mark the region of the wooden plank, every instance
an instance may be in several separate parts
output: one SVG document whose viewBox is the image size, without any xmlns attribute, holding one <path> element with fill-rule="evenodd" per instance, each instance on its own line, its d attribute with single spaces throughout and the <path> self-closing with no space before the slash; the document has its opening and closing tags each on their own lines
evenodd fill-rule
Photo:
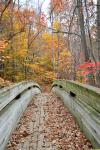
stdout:
<svg viewBox="0 0 100 150">
<path fill-rule="evenodd" d="M 40 88 L 38 84 L 34 82 L 30 81 L 24 81 L 10 86 L 8 87 L 6 87 L 1 90 L 0 91 L 0 111 L 8 104 L 18 95 L 30 87 L 34 86 L 34 85 Z"/>
<path fill-rule="evenodd" d="M 77 100 L 77 97 L 71 97 L 69 93 L 68 93 L 63 89 L 62 89 L 58 86 L 59 87 L 55 86 L 52 90 L 64 101 L 65 107 L 66 105 L 69 109 L 69 110 L 76 119 L 76 120 L 78 123 L 81 129 L 85 134 L 87 138 L 91 141 L 91 145 L 92 144 L 94 148 L 100 148 L 100 113 L 97 111 L 92 107 L 88 105 L 86 104 L 88 103 L 82 103 L 82 101 Z"/>
<path fill-rule="evenodd" d="M 21 117 L 27 106 L 32 99 L 32 97 L 36 94 L 40 93 L 40 89 L 37 87 L 33 88 L 32 88 L 24 92 L 19 99 L 15 100 L 17 99 L 14 100 L 5 107 L 0 113 L 0 150 L 4 150 L 9 138 L 16 126 Z"/>
<path fill-rule="evenodd" d="M 86 104 L 91 106 L 92 107 L 97 111 L 100 112 L 100 88 L 98 88 L 88 85 L 79 83 L 74 81 L 64 80 L 57 80 L 53 83 L 53 87 L 56 83 L 57 84 L 59 85 L 57 86 L 62 85 L 63 89 L 67 91 L 67 92 L 71 92 L 70 91 L 76 94 L 77 100 L 82 101 L 80 102 L 85 102 Z"/>
</svg>

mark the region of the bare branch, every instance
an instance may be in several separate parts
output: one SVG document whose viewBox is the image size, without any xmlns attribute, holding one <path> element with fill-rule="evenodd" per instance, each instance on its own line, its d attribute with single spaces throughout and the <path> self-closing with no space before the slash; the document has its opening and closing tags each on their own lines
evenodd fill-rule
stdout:
<svg viewBox="0 0 100 150">
<path fill-rule="evenodd" d="M 36 33 L 34 37 L 29 44 L 29 48 L 30 47 L 32 43 L 39 35 L 44 29 L 42 29 L 37 33 Z"/>
<path fill-rule="evenodd" d="M 75 35 L 79 37 L 81 37 L 79 34 L 71 32 L 67 31 L 69 32 L 63 31 L 55 31 L 52 33 L 59 33 L 68 34 L 69 35 L 70 34 Z"/>
<path fill-rule="evenodd" d="M 0 22 L 1 24 L 2 17 L 5 11 L 8 7 L 9 5 L 12 1 L 13 0 L 9 0 L 2 11 L 0 17 Z"/>
<path fill-rule="evenodd" d="M 8 41 L 9 41 L 14 37 L 23 32 L 25 32 L 25 31 L 21 29 L 21 30 L 11 35 L 10 34 L 7 40 Z"/>
</svg>

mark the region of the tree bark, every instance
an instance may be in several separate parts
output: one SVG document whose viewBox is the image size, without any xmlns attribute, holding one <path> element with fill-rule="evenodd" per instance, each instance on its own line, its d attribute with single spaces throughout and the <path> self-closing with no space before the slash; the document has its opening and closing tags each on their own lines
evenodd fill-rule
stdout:
<svg viewBox="0 0 100 150">
<path fill-rule="evenodd" d="M 52 62 L 53 70 L 55 73 L 55 58 L 54 45 L 54 40 L 53 27 L 53 13 L 52 11 L 51 18 L 51 22 L 52 34 Z"/>
<path fill-rule="evenodd" d="M 100 0 L 97 0 L 97 37 L 98 51 L 98 59 L 100 62 Z"/>
<path fill-rule="evenodd" d="M 81 36 L 81 40 L 82 48 L 84 52 L 84 55 L 85 59 L 84 57 L 85 61 L 87 61 L 89 60 L 89 55 L 86 41 L 85 29 L 84 25 L 84 21 L 83 8 L 82 0 L 77 0 L 77 4 L 79 19 L 80 28 Z"/>
<path fill-rule="evenodd" d="M 100 0 L 97 0 L 97 39 L 98 53 L 98 60 L 100 63 Z M 96 71 L 97 69 L 96 74 L 97 86 L 100 87 L 100 70 L 98 68 L 97 66 L 97 68 Z"/>
<path fill-rule="evenodd" d="M 90 46 L 90 51 L 89 49 L 90 55 L 89 53 L 90 58 L 91 60 L 91 57 L 96 64 L 96 60 L 95 57 L 93 53 L 93 48 L 92 39 L 90 31 L 90 26 L 89 19 L 89 15 L 87 5 L 87 0 L 84 0 L 85 4 L 86 14 L 86 18 L 87 16 L 86 21 L 87 27 L 89 40 Z"/>
</svg>

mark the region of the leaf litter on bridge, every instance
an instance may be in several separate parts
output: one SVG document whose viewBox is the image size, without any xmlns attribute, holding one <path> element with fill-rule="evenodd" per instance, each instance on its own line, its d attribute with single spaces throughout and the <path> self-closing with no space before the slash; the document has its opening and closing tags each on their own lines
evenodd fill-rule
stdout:
<svg viewBox="0 0 100 150">
<path fill-rule="evenodd" d="M 63 102 L 53 94 L 51 93 L 42 93 L 35 97 L 29 105 L 23 116 L 20 121 L 20 122 L 17 126 L 16 130 L 11 137 L 11 138 L 7 146 L 6 150 L 88 150 L 92 149 L 92 146 L 90 142 L 85 138 L 84 134 L 80 131 L 79 127 L 69 112 L 64 106 Z"/>
</svg>

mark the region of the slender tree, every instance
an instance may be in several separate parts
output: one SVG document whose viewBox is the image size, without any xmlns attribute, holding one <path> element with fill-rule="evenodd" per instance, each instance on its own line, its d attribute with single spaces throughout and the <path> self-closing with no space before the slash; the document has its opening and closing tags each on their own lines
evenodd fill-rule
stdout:
<svg viewBox="0 0 100 150">
<path fill-rule="evenodd" d="M 100 0 L 97 0 L 97 40 L 98 54 L 98 60 L 100 63 Z M 96 73 L 97 81 L 97 86 L 100 87 L 100 71 L 97 67 L 97 75 Z"/>
<path fill-rule="evenodd" d="M 82 0 L 77 0 L 77 5 L 79 18 L 79 22 L 81 35 L 81 40 L 82 48 L 84 52 L 85 57 L 84 55 L 85 58 L 85 61 L 88 61 L 89 59 L 89 55 L 86 41 L 85 28 L 84 21 L 83 8 Z"/>
</svg>

